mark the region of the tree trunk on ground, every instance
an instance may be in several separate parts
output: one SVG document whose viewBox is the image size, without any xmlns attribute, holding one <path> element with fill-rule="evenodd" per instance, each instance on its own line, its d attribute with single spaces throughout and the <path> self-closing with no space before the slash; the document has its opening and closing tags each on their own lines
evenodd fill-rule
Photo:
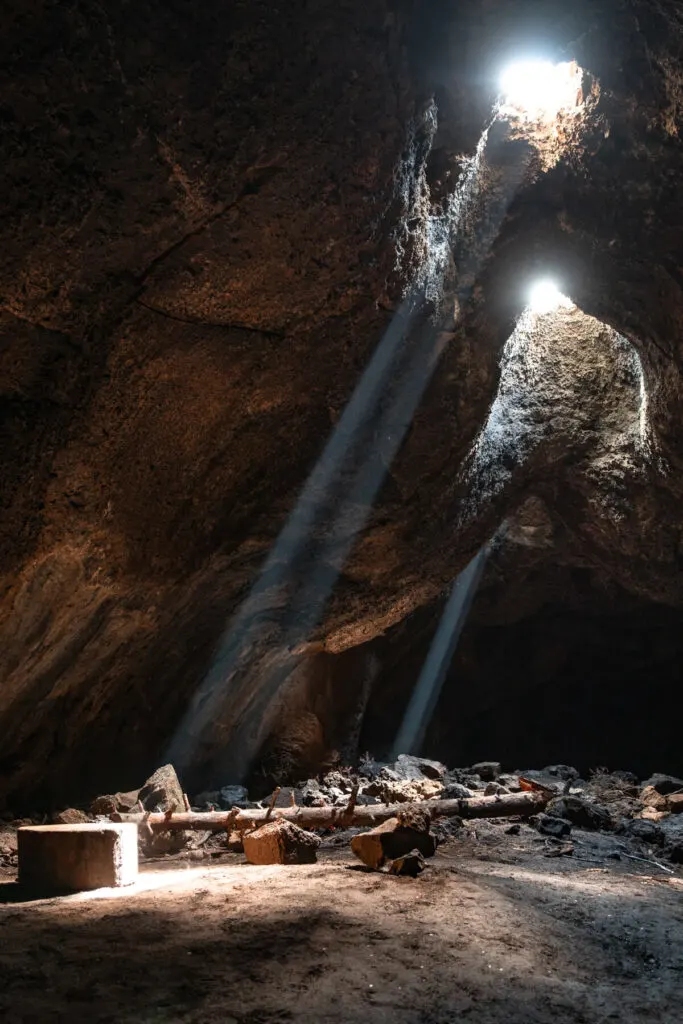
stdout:
<svg viewBox="0 0 683 1024">
<path fill-rule="evenodd" d="M 413 807 L 427 812 L 431 818 L 459 816 L 463 818 L 483 818 L 516 815 L 528 816 L 542 810 L 551 796 L 543 792 L 523 792 L 514 794 L 478 797 L 465 799 L 432 800 L 410 805 L 406 803 L 340 807 L 336 806 L 277 808 L 270 811 L 266 808 L 243 810 L 235 809 L 225 812 L 193 812 L 137 814 L 116 813 L 111 815 L 112 821 L 145 823 L 155 830 L 222 830 L 249 831 L 270 820 L 282 818 L 308 829 L 357 826 L 372 827 Z"/>
</svg>

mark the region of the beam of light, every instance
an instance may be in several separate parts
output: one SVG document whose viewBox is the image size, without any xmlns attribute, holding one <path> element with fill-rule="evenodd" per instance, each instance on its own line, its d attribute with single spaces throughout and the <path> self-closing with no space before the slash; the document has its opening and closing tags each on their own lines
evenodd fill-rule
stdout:
<svg viewBox="0 0 683 1024">
<path fill-rule="evenodd" d="M 215 774 L 219 758 L 224 763 L 220 777 L 244 778 L 265 734 L 268 718 L 277 714 L 277 696 L 297 663 L 297 655 L 305 650 L 303 643 L 321 621 L 326 602 L 360 531 L 365 525 L 373 503 L 441 355 L 445 339 L 424 318 L 424 300 L 436 286 L 443 287 L 447 268 L 441 259 L 429 259 L 429 280 L 419 275 L 370 362 L 252 588 L 223 635 L 210 666 L 173 737 L 165 758 L 184 770 L 210 762 Z M 454 249 L 461 228 L 476 207 L 479 198 L 481 166 L 488 129 L 460 177 L 447 214 L 447 234 Z M 498 193 L 492 210 L 483 211 L 486 230 L 475 258 L 461 276 L 459 295 L 467 295 L 482 259 L 489 250 L 520 181 L 511 177 L 502 202 Z M 229 699 L 231 725 L 227 729 L 219 721 Z M 423 322 L 417 334 L 412 330 L 420 314 Z M 222 751 L 216 737 L 223 731 Z"/>
<path fill-rule="evenodd" d="M 432 718 L 449 667 L 484 571 L 491 549 L 492 542 L 487 542 L 455 580 L 432 643 L 406 711 L 394 745 L 394 759 L 401 753 L 419 753 L 429 724 Z"/>
<path fill-rule="evenodd" d="M 533 313 L 545 314 L 553 312 L 560 308 L 570 309 L 575 307 L 572 301 L 561 293 L 556 283 L 549 279 L 544 279 L 534 283 L 529 294 L 529 308 Z"/>
<path fill-rule="evenodd" d="M 553 120 L 562 109 L 575 109 L 579 103 L 582 77 L 582 73 L 574 61 L 556 64 L 543 60 L 528 60 L 513 63 L 504 69 L 501 75 L 500 84 L 503 106 L 513 112 L 542 120 Z"/>
</svg>

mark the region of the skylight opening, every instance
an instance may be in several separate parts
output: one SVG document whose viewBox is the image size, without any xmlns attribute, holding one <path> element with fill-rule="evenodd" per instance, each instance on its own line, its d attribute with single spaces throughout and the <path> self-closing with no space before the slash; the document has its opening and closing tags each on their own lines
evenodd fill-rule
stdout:
<svg viewBox="0 0 683 1024">
<path fill-rule="evenodd" d="M 502 109 L 516 116 L 530 120 L 553 121 L 560 112 L 574 110 L 582 103 L 582 71 L 574 61 L 556 64 L 542 60 L 529 60 L 512 63 L 504 69 L 500 80 Z"/>
<path fill-rule="evenodd" d="M 534 283 L 530 290 L 528 306 L 532 313 L 547 314 L 562 309 L 570 309 L 575 308 L 573 303 L 567 296 L 563 295 L 554 281 L 550 279 L 542 279 Z"/>
</svg>

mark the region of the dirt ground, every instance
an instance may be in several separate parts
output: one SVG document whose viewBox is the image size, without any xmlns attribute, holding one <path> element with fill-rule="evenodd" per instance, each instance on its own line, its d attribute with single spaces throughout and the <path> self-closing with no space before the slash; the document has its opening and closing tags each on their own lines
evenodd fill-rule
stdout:
<svg viewBox="0 0 683 1024">
<path fill-rule="evenodd" d="M 345 843 L 322 849 L 317 866 L 252 867 L 239 854 L 200 864 L 175 861 L 147 866 L 135 888 L 27 902 L 8 873 L 0 883 L 0 1017 L 5 1024 L 70 1020 L 82 1022 L 273 1024 L 292 1021 L 409 1024 L 605 1024 L 613 1021 L 679 1024 L 683 1017 L 683 872 L 627 858 L 622 844 L 613 836 L 575 832 L 573 856 L 552 856 L 558 849 L 525 824 L 517 836 L 506 833 L 509 822 L 479 823 L 462 838 L 445 843 L 424 873 L 416 880 L 369 872 L 354 860 Z"/>
</svg>

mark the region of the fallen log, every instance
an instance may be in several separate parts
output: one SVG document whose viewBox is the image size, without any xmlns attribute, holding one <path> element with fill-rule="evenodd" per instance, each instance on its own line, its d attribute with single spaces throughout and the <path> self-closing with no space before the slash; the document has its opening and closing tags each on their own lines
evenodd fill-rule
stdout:
<svg viewBox="0 0 683 1024">
<path fill-rule="evenodd" d="M 431 818 L 460 816 L 465 819 L 513 816 L 529 816 L 542 810 L 552 794 L 538 791 L 511 794 L 455 799 L 421 801 L 415 804 L 401 803 L 357 806 L 352 800 L 346 807 L 326 806 L 316 807 L 258 808 L 246 810 L 235 808 L 226 812 L 112 813 L 111 821 L 144 823 L 155 830 L 250 831 L 269 820 L 283 818 L 306 829 L 359 826 L 370 828 L 397 815 L 411 807 L 416 807 L 428 813 Z"/>
</svg>

